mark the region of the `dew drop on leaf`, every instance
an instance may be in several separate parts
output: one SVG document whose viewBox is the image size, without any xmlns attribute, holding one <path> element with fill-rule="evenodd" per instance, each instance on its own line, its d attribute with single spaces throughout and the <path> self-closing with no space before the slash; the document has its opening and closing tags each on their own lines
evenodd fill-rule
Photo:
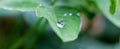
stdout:
<svg viewBox="0 0 120 49">
<path fill-rule="evenodd" d="M 75 15 L 80 16 L 80 13 L 78 13 Z"/>
<path fill-rule="evenodd" d="M 69 13 L 69 16 L 72 16 L 72 13 Z"/>
<path fill-rule="evenodd" d="M 72 13 L 64 13 L 64 16 L 72 16 Z"/>
<path fill-rule="evenodd" d="M 64 13 L 64 16 L 67 16 L 67 13 Z"/>
<path fill-rule="evenodd" d="M 56 27 L 63 28 L 64 27 L 64 23 L 63 20 L 59 20 L 61 21 L 58 21 L 56 25 L 58 26 Z"/>
</svg>

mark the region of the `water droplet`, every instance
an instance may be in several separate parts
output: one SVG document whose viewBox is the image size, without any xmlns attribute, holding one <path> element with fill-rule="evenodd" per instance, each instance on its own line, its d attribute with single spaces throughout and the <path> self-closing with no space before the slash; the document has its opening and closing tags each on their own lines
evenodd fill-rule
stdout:
<svg viewBox="0 0 120 49">
<path fill-rule="evenodd" d="M 69 13 L 69 16 L 72 16 L 72 13 Z"/>
<path fill-rule="evenodd" d="M 67 16 L 67 13 L 64 13 L 64 16 Z"/>
<path fill-rule="evenodd" d="M 64 27 L 64 23 L 63 20 L 59 20 L 61 21 L 58 21 L 56 25 L 58 26 L 56 27 L 63 28 Z"/>
<path fill-rule="evenodd" d="M 75 15 L 80 16 L 80 13 L 78 13 Z"/>
</svg>

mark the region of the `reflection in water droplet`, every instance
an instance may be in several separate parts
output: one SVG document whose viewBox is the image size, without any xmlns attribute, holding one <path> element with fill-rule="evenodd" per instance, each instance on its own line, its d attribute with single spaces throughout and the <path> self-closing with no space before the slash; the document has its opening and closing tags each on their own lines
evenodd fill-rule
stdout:
<svg viewBox="0 0 120 49">
<path fill-rule="evenodd" d="M 63 28 L 64 27 L 64 23 L 63 20 L 59 20 L 61 21 L 58 21 L 56 25 L 58 26 L 56 27 Z"/>
<path fill-rule="evenodd" d="M 72 13 L 69 13 L 69 16 L 72 16 Z"/>
</svg>

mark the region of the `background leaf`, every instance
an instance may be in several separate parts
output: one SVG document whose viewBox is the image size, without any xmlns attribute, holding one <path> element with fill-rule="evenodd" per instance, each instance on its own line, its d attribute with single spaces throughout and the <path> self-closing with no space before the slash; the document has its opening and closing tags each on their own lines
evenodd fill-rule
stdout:
<svg viewBox="0 0 120 49">
<path fill-rule="evenodd" d="M 111 0 L 94 0 L 97 5 L 99 8 L 108 19 L 114 24 L 119 27 L 120 27 L 120 22 L 119 24 L 120 20 L 120 13 L 119 15 L 120 11 L 120 5 L 119 7 L 120 3 L 120 0 L 116 0 L 116 6 L 113 7 L 116 7 L 115 13 L 113 14 L 111 14 L 110 9 L 111 4 Z"/>
<path fill-rule="evenodd" d="M 38 0 L 0 0 L 0 8 L 8 9 L 9 10 L 13 10 L 26 11 L 31 11 L 35 10 L 37 6 L 38 6 L 40 1 Z"/>
<path fill-rule="evenodd" d="M 47 19 L 49 22 L 51 26 L 58 36 L 65 42 L 72 41 L 76 39 L 77 38 L 81 28 L 81 21 L 79 15 L 78 17 L 78 13 L 75 9 L 62 7 L 53 7 L 45 6 L 41 6 L 37 8 L 37 14 L 39 17 L 43 17 Z"/>
</svg>

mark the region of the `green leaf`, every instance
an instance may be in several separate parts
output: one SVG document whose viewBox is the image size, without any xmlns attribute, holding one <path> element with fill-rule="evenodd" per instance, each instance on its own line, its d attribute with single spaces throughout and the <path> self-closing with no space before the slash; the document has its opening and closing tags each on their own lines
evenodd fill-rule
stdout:
<svg viewBox="0 0 120 49">
<path fill-rule="evenodd" d="M 37 13 L 38 17 L 42 17 L 46 18 L 49 22 L 51 26 L 56 33 L 62 40 L 64 42 L 72 41 L 76 39 L 77 39 L 79 33 L 81 29 L 81 22 L 80 17 L 76 14 L 78 13 L 75 9 L 62 7 L 53 7 L 45 6 L 41 6 L 37 8 Z"/>
<path fill-rule="evenodd" d="M 116 2 L 113 2 L 117 5 L 113 7 L 116 8 L 114 14 L 111 14 L 110 10 L 111 4 L 111 0 L 94 0 L 97 5 L 104 15 L 114 24 L 119 27 L 120 27 L 120 0 L 116 0 Z"/>
<path fill-rule="evenodd" d="M 9 10 L 13 10 L 26 11 L 31 11 L 35 10 L 37 6 L 38 6 L 40 1 L 38 0 L 0 0 L 0 8 L 8 9 Z"/>
<path fill-rule="evenodd" d="M 111 4 L 110 9 L 111 14 L 114 14 L 116 9 L 116 0 L 111 0 Z"/>
</svg>

